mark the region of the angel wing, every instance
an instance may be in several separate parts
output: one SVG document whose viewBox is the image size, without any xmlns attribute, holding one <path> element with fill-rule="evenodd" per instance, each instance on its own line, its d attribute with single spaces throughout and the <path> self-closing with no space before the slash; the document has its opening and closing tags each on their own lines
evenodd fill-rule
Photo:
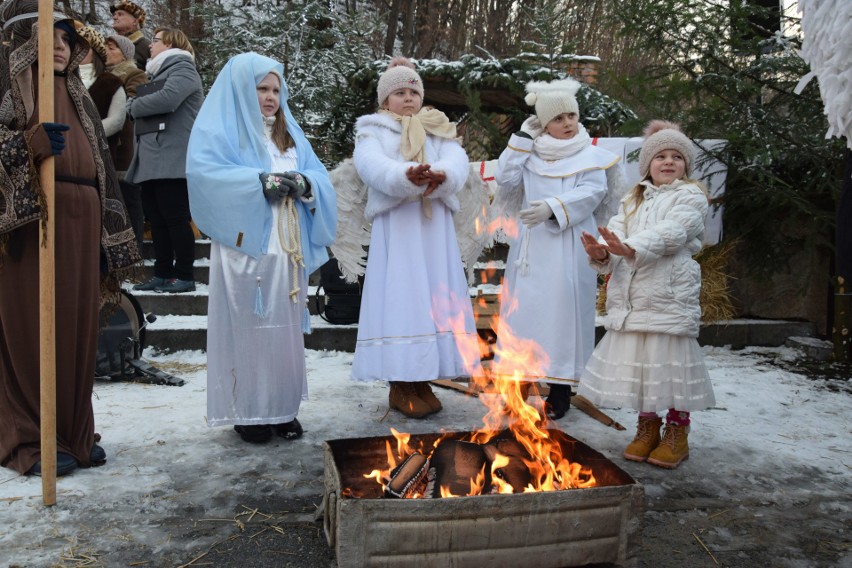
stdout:
<svg viewBox="0 0 852 568">
<path fill-rule="evenodd" d="M 358 174 L 352 159 L 346 159 L 330 172 L 329 176 L 337 195 L 338 226 L 336 240 L 330 247 L 333 255 L 338 261 L 342 274 L 347 282 L 353 283 L 365 272 L 367 252 L 366 248 L 370 241 L 370 226 L 364 215 L 367 199 L 367 188 Z"/>
<path fill-rule="evenodd" d="M 852 56 L 852 44 L 849 40 L 852 35 L 852 3 L 848 0 L 799 0 L 798 9 L 802 14 L 801 23 L 803 38 L 800 54 L 810 67 L 812 71 L 804 76 L 793 92 L 799 94 L 813 77 L 817 77 L 821 96 L 824 103 L 824 112 L 828 120 L 829 128 L 826 137 L 846 137 L 847 148 L 852 149 L 852 91 L 848 88 L 852 81 L 852 67 L 848 64 Z"/>
<path fill-rule="evenodd" d="M 471 162 L 467 181 L 457 195 L 460 205 L 460 210 L 453 216 L 457 239 L 469 284 L 474 282 L 474 266 L 481 254 L 483 249 L 493 245 L 493 238 L 489 231 L 490 219 L 489 207 L 493 193 L 484 177 L 484 162 Z"/>
<path fill-rule="evenodd" d="M 597 226 L 601 226 L 606 227 L 610 219 L 617 214 L 619 205 L 621 201 L 628 191 L 628 182 L 625 173 L 624 167 L 620 159 L 616 164 L 605 170 L 607 181 L 607 192 L 603 199 L 593 213 Z"/>
</svg>

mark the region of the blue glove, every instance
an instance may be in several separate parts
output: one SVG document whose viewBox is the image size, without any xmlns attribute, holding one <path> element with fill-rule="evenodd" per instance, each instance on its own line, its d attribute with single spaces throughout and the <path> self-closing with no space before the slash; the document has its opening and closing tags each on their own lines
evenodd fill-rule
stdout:
<svg viewBox="0 0 852 568">
<path fill-rule="evenodd" d="M 60 123 L 45 122 L 40 124 L 50 141 L 52 154 L 55 156 L 61 154 L 65 147 L 64 132 L 69 130 L 70 126 Z"/>
</svg>

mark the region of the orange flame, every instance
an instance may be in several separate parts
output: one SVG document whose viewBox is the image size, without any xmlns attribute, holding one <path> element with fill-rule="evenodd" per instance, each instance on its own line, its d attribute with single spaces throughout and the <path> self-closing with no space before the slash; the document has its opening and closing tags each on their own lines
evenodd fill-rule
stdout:
<svg viewBox="0 0 852 568">
<path fill-rule="evenodd" d="M 457 309 L 458 297 L 439 293 L 433 301 L 432 314 L 438 332 L 453 333 L 473 388 L 479 393 L 479 398 L 487 408 L 482 428 L 470 434 L 468 441 L 484 445 L 507 428 L 529 457 L 523 460 L 531 476 L 529 486 L 516 489 L 501 477 L 499 470 L 510 463 L 509 457 L 498 453 L 491 465 L 491 488 L 485 488 L 484 467 L 470 483 L 470 495 L 492 492 L 502 493 L 551 491 L 592 487 L 597 484 L 590 468 L 568 461 L 560 443 L 551 439 L 548 430 L 549 421 L 544 413 L 544 403 L 538 395 L 537 380 L 545 379 L 549 358 L 537 343 L 515 336 L 509 326 L 492 313 L 488 324 L 499 338 L 494 354 L 494 363 L 489 367 L 481 365 L 481 359 L 492 352 L 492 347 L 480 337 L 468 333 L 463 311 Z M 388 470 L 374 471 L 364 477 L 375 477 L 385 488 L 391 471 L 400 461 L 417 450 L 428 457 L 443 438 L 436 440 L 431 449 L 409 447 L 410 434 L 401 433 L 392 428 L 391 432 L 397 441 L 396 453 L 387 443 Z M 504 282 L 502 298 L 504 314 L 517 310 L 517 301 L 512 297 Z M 480 312 L 487 313 L 489 307 L 485 297 L 480 294 L 475 300 Z M 445 485 L 438 488 L 442 497 L 455 497 Z M 517 227 L 502 226 L 503 230 L 511 229 L 517 232 Z M 483 283 L 488 283 L 488 275 L 482 274 Z M 535 395 L 531 403 L 526 400 L 530 394 Z M 442 302 L 439 297 L 450 298 Z"/>
</svg>

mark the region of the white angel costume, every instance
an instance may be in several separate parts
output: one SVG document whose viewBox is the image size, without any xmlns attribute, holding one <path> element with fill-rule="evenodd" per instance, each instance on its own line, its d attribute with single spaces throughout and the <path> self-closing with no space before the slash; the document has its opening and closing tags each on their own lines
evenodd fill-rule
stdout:
<svg viewBox="0 0 852 568">
<path fill-rule="evenodd" d="M 507 339 L 512 336 L 537 343 L 550 360 L 538 362 L 541 373 L 533 377 L 528 369 L 520 379 L 530 381 L 539 380 L 576 386 L 587 361 L 594 349 L 597 277 L 590 267 L 580 237 L 582 230 L 596 235 L 596 225 L 607 218 L 606 206 L 618 202 L 624 191 L 624 178 L 619 156 L 593 145 L 583 126 L 579 123 L 577 135 L 567 140 L 558 140 L 544 133 L 534 139 L 513 135 L 498 161 L 496 206 L 502 215 L 517 219 L 518 210 L 529 207 L 530 201 L 544 201 L 553 212 L 550 219 L 530 229 L 518 223 L 517 235 L 508 239 L 510 247 L 501 294 L 501 305 L 495 354 L 495 372 L 514 375 L 512 362 L 503 357 Z"/>
<path fill-rule="evenodd" d="M 356 124 L 355 167 L 367 190 L 365 221 L 372 224 L 355 355 L 351 376 L 356 380 L 419 382 L 470 375 L 479 369 L 478 339 L 453 217 L 460 207 L 458 196 L 468 177 L 469 167 L 466 154 L 454 135 L 440 136 L 427 132 L 422 150 L 422 162 L 430 164 L 432 170 L 445 172 L 447 178 L 426 198 L 421 197 L 425 187 L 412 184 L 405 171 L 419 163 L 414 157 L 404 158 L 401 148 L 405 123 L 423 120 L 437 121 L 439 111 L 423 109 L 414 117 L 398 117 L 386 112 L 360 117 Z M 352 223 L 364 231 L 358 210 L 343 211 L 347 198 L 342 198 L 341 225 Z M 353 263 L 341 260 L 340 238 L 332 249 L 344 270 Z M 349 243 L 349 248 L 360 249 L 360 243 Z"/>
</svg>

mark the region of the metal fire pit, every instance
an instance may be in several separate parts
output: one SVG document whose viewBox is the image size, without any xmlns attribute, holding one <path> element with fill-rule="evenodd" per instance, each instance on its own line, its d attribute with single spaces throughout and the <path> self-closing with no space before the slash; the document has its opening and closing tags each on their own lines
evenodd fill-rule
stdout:
<svg viewBox="0 0 852 568">
<path fill-rule="evenodd" d="M 595 450 L 558 430 L 549 430 L 552 439 L 560 440 L 565 458 L 591 468 L 599 485 L 593 488 L 543 492 L 433 499 L 383 499 L 381 487 L 374 479 L 364 479 L 363 474 L 386 466 L 386 442 L 397 448 L 393 436 L 325 441 L 325 478 L 324 529 L 329 545 L 335 548 L 339 568 L 376 567 L 496 568 L 526 566 L 541 568 L 560 568 L 599 563 L 611 563 L 627 566 L 637 566 L 641 539 L 641 523 L 644 510 L 644 488 L 625 472 Z M 421 440 L 428 446 L 445 434 L 412 435 L 408 445 L 414 447 Z M 348 488 L 355 497 L 343 496 L 343 490 Z M 457 433 L 447 437 L 461 439 L 466 433 Z"/>
</svg>

